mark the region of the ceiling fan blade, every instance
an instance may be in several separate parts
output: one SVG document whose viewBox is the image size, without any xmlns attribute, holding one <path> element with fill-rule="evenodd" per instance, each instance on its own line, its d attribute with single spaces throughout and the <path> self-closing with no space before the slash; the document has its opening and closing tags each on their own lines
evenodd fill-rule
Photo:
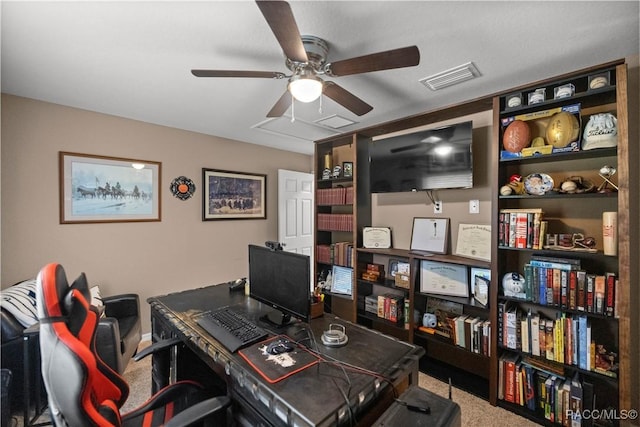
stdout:
<svg viewBox="0 0 640 427">
<path fill-rule="evenodd" d="M 238 77 L 261 78 L 265 78 L 282 79 L 286 77 L 284 73 L 279 72 L 257 71 L 250 71 L 228 70 L 206 70 L 194 69 L 190 71 L 194 76 L 199 77 Z"/>
<path fill-rule="evenodd" d="M 309 61 L 301 39 L 300 33 L 290 6 L 286 1 L 264 1 L 256 0 L 257 4 L 279 43 L 286 57 L 290 60 L 303 63 Z"/>
<path fill-rule="evenodd" d="M 268 113 L 266 117 L 281 117 L 286 111 L 290 106 L 292 101 L 291 97 L 292 97 L 287 89 L 284 93 Z"/>
<path fill-rule="evenodd" d="M 328 75 L 336 77 L 390 69 L 408 67 L 418 65 L 420 61 L 420 54 L 417 46 L 410 46 L 376 53 L 330 63 L 325 66 L 325 71 Z"/>
<path fill-rule="evenodd" d="M 361 116 L 367 113 L 374 108 L 334 82 L 325 81 L 324 86 L 323 93 L 330 98 L 355 114 Z"/>
</svg>

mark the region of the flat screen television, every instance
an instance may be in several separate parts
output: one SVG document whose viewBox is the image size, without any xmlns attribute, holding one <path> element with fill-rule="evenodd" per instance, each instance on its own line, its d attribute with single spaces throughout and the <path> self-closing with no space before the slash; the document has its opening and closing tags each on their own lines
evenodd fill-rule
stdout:
<svg viewBox="0 0 640 427">
<path fill-rule="evenodd" d="M 372 193 L 402 192 L 428 190 L 462 188 L 473 188 L 472 132 L 472 120 L 438 128 L 411 133 L 373 141 L 370 145 L 370 184 Z"/>
<path fill-rule="evenodd" d="M 268 321 L 278 326 L 286 325 L 290 322 L 292 316 L 304 321 L 310 321 L 310 300 L 311 296 L 310 277 L 310 256 L 254 245 L 249 245 L 249 267 L 250 297 L 255 299 L 273 308 L 262 320 Z"/>
</svg>

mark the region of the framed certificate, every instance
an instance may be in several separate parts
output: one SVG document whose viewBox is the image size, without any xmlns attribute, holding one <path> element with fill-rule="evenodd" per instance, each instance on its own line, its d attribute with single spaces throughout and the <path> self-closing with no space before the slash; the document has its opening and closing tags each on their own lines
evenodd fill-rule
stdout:
<svg viewBox="0 0 640 427">
<path fill-rule="evenodd" d="M 491 261 L 491 225 L 465 224 L 459 224 L 457 244 L 455 254 L 460 256 L 487 261 Z"/>
<path fill-rule="evenodd" d="M 465 265 L 454 264 L 422 260 L 420 270 L 420 292 L 432 294 L 436 294 L 465 297 L 469 297 L 469 290 L 467 268 Z"/>
</svg>

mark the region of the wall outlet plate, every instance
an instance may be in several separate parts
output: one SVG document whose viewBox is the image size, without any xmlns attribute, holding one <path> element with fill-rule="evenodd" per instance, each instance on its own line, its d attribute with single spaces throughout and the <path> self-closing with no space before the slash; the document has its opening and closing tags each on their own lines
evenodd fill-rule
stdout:
<svg viewBox="0 0 640 427">
<path fill-rule="evenodd" d="M 433 204 L 434 213 L 437 214 L 443 213 L 442 212 L 442 208 L 443 202 L 441 201 L 435 201 Z"/>
</svg>

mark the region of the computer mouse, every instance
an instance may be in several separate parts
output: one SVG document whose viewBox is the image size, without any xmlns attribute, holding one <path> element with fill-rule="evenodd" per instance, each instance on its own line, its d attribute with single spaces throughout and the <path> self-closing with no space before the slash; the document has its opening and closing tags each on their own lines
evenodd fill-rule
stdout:
<svg viewBox="0 0 640 427">
<path fill-rule="evenodd" d="M 279 339 L 270 343 L 267 347 L 267 353 L 274 355 L 278 355 L 284 353 L 293 351 L 295 348 L 295 344 L 286 339 Z"/>
</svg>

